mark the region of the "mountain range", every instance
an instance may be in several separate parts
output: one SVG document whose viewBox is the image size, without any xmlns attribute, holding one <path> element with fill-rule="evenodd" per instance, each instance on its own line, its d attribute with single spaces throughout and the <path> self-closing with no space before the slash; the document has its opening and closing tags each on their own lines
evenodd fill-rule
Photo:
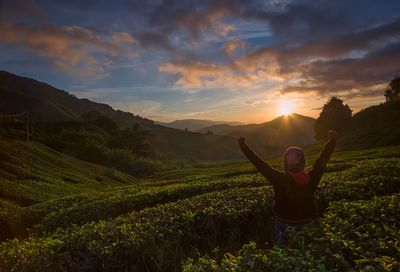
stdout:
<svg viewBox="0 0 400 272">
<path fill-rule="evenodd" d="M 306 145 L 314 143 L 313 134 L 313 126 L 315 119 L 295 114 L 288 117 L 280 117 L 262 124 L 242 125 L 233 126 L 236 122 L 221 125 L 214 121 L 202 120 L 182 120 L 162 125 L 154 121 L 131 113 L 113 109 L 111 106 L 86 99 L 81 99 L 67 92 L 30 78 L 23 77 L 0 70 L 0 112 L 12 114 L 28 111 L 32 125 L 40 122 L 77 121 L 82 114 L 91 111 L 97 111 L 105 115 L 122 127 L 130 127 L 136 124 L 143 130 L 149 131 L 151 136 L 149 140 L 156 150 L 170 157 L 182 157 L 208 160 L 235 159 L 244 158 L 237 145 L 237 137 L 246 136 L 248 143 L 258 150 L 260 154 L 265 156 L 291 145 Z M 181 129 L 172 128 L 166 126 L 174 126 Z M 181 127 L 189 129 L 185 132 Z M 196 128 L 201 131 L 195 133 Z M 212 133 L 206 133 L 209 129 Z"/>
<path fill-rule="evenodd" d="M 207 127 L 224 124 L 235 126 L 233 125 L 240 125 L 243 123 L 232 121 L 214 121 L 210 120 L 194 119 L 183 119 L 181 120 L 177 120 L 170 122 L 159 122 L 155 121 L 155 123 L 165 126 L 178 129 L 184 130 L 195 131 L 199 131 L 206 127 Z"/>
<path fill-rule="evenodd" d="M 237 138 L 242 136 L 251 141 L 262 145 L 277 146 L 285 146 L 291 143 L 302 146 L 310 144 L 315 142 L 314 136 L 314 131 L 315 119 L 310 117 L 305 116 L 294 113 L 278 117 L 270 121 L 259 124 L 238 125 L 234 126 L 226 124 L 216 125 L 204 128 L 199 131 L 204 133 L 209 132 L 219 135 L 229 136 Z"/>
</svg>

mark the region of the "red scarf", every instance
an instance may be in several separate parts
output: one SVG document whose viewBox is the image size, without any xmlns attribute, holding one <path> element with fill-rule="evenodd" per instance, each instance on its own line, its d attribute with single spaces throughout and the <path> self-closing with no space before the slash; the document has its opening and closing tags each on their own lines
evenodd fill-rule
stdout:
<svg viewBox="0 0 400 272">
<path fill-rule="evenodd" d="M 307 173 L 303 171 L 304 172 L 288 172 L 291 176 L 295 182 L 296 183 L 303 186 L 308 184 L 310 181 L 310 175 Z"/>
</svg>

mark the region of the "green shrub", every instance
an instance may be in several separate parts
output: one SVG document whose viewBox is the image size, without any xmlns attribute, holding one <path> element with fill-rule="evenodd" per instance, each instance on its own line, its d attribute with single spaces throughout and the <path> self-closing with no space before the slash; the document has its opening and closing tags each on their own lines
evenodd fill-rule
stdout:
<svg viewBox="0 0 400 272">
<path fill-rule="evenodd" d="M 292 239 L 288 247 L 268 249 L 259 249 L 254 242 L 246 245 L 235 255 L 226 253 L 220 261 L 206 256 L 198 259 L 188 259 L 183 266 L 183 271 L 187 272 L 214 271 L 352 271 L 398 271 L 400 267 L 400 222 L 400 193 L 392 196 L 378 197 L 368 201 L 357 201 L 353 202 L 341 201 L 332 203 L 328 211 L 322 220 L 304 228 L 301 232 L 292 235 Z"/>
<path fill-rule="evenodd" d="M 252 221 L 262 227 L 266 225 L 267 216 L 269 211 L 269 204 L 272 196 L 268 188 L 257 188 L 253 189 L 235 189 L 210 193 L 192 198 L 145 209 L 139 212 L 134 212 L 109 221 L 101 221 L 65 230 L 60 230 L 43 238 L 37 237 L 31 237 L 24 241 L 13 240 L 0 244 L 0 262 L 6 270 L 39 270 L 43 271 L 88 269 L 93 270 L 108 270 L 118 267 L 119 270 L 131 270 L 142 271 L 148 269 L 153 270 L 177 269 L 180 265 L 180 261 L 185 258 L 197 253 L 205 253 L 218 246 L 225 250 L 238 249 L 242 243 L 247 242 L 248 236 L 242 237 L 242 233 L 253 233 L 255 238 L 265 239 L 266 231 L 261 231 L 257 225 L 249 225 L 248 222 Z"/>
</svg>

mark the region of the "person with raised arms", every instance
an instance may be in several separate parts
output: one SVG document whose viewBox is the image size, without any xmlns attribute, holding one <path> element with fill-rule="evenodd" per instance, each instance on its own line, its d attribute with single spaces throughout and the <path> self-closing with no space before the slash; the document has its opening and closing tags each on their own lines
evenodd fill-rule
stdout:
<svg viewBox="0 0 400 272">
<path fill-rule="evenodd" d="M 306 161 L 304 151 L 298 147 L 290 147 L 284 152 L 283 157 L 284 173 L 273 168 L 269 165 L 252 150 L 246 143 L 243 137 L 239 138 L 238 142 L 241 149 L 248 159 L 273 186 L 274 194 L 274 202 L 272 212 L 273 216 L 272 220 L 273 226 L 273 240 L 274 244 L 279 246 L 287 244 L 289 237 L 287 230 L 288 226 L 294 227 L 294 229 L 299 230 L 306 225 L 312 222 L 317 216 L 314 198 L 316 189 L 325 171 L 327 165 L 335 146 L 338 133 L 332 129 L 328 132 L 329 138 L 322 151 L 310 171 L 305 171 L 305 163 Z"/>
</svg>

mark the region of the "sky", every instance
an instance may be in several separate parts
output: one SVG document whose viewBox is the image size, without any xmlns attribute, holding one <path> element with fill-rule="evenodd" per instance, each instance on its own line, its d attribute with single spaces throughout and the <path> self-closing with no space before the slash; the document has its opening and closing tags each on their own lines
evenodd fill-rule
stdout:
<svg viewBox="0 0 400 272">
<path fill-rule="evenodd" d="M 115 108 L 131 112 L 154 120 L 167 122 L 178 119 L 203 119 L 257 123 L 268 121 L 280 115 L 282 105 L 291 105 L 296 113 L 317 117 L 330 96 L 338 96 L 355 111 L 384 101 L 383 92 L 392 78 L 400 73 L 400 1 L 355 0 L 351 1 L 265 0 L 206 0 L 198 1 L 176 0 L 0 0 L 0 69 L 39 80 L 74 94 L 78 97 L 109 104 Z"/>
</svg>

